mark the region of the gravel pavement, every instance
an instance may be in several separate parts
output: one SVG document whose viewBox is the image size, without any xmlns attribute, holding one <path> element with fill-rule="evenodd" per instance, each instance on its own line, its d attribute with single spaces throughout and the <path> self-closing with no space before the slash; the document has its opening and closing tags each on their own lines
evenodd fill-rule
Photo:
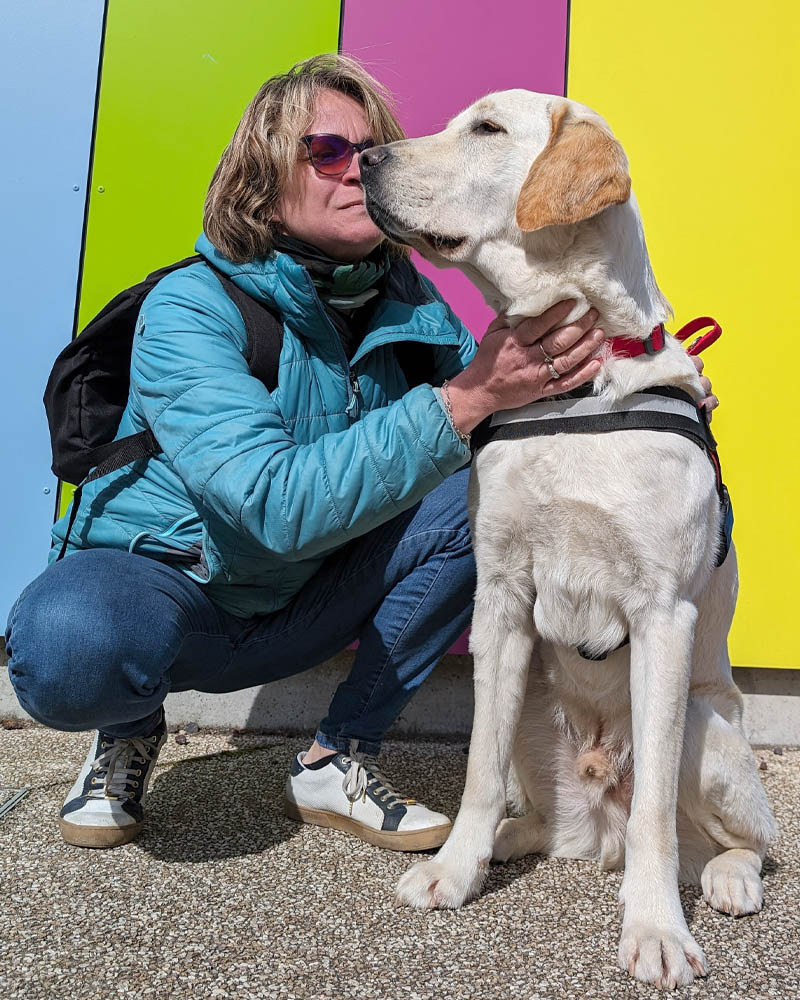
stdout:
<svg viewBox="0 0 800 1000">
<path fill-rule="evenodd" d="M 329 1000 L 535 1000 L 593 998 L 608 1000 L 662 996 L 657 989 L 633 982 L 615 966 L 620 923 L 615 900 L 621 877 L 582 862 L 534 857 L 492 869 L 485 894 L 459 911 L 420 913 L 395 905 L 392 890 L 413 856 L 381 851 L 338 832 L 296 825 L 281 814 L 282 787 L 291 756 L 305 745 L 303 738 L 204 731 L 189 734 L 183 746 L 171 734 L 151 785 L 147 826 L 137 841 L 112 851 L 93 851 L 65 846 L 58 832 L 56 815 L 88 748 L 88 734 L 66 734 L 30 725 L 0 732 L 0 805 L 14 789 L 29 785 L 31 793 L 0 821 L 0 998 L 34 1000 L 117 1000 L 121 998 L 199 998 Z M 731 919 L 710 910 L 694 887 L 681 889 L 688 923 L 710 962 L 710 977 L 674 994 L 711 1000 L 800 999 L 800 751 L 757 751 L 781 833 L 765 864 L 765 909 L 753 918 Z M 388 743 L 384 763 L 398 787 L 455 816 L 467 760 L 464 743 Z"/>
</svg>

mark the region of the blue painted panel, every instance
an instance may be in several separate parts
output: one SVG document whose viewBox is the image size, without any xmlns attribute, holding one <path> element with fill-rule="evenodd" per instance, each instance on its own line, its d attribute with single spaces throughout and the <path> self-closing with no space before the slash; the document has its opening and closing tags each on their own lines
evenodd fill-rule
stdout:
<svg viewBox="0 0 800 1000">
<path fill-rule="evenodd" d="M 103 0 L 4 0 L 0 46 L 0 105 L 4 109 L 0 137 L 0 215 L 3 219 L 3 238 L 0 247 L 0 326 L 3 348 L 3 384 L 0 396 L 0 465 L 4 481 L 0 493 L 0 617 L 2 625 L 19 591 L 45 567 L 58 484 L 50 471 L 49 437 L 41 398 L 52 361 L 72 335 L 104 7 Z"/>
</svg>

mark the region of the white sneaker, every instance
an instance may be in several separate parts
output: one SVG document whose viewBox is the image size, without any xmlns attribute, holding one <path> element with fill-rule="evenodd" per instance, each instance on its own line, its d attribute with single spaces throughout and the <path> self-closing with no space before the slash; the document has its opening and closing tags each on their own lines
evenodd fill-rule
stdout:
<svg viewBox="0 0 800 1000">
<path fill-rule="evenodd" d="M 287 816 L 295 820 L 346 831 L 367 842 L 380 847 L 401 851 L 431 850 L 442 845 L 450 833 L 451 823 L 447 816 L 430 810 L 415 800 L 398 794 L 379 769 L 375 759 L 353 753 L 349 755 L 340 752 L 307 766 L 303 762 L 306 753 L 300 753 L 293 762 L 285 788 L 285 809 Z"/>
<path fill-rule="evenodd" d="M 124 739 L 97 732 L 83 766 L 63 805 L 59 819 L 60 829 L 65 842 L 77 846 L 99 848 L 115 847 L 130 841 L 140 832 L 144 824 L 144 807 L 149 783 L 159 752 L 167 737 L 163 708 L 160 721 L 149 736 Z"/>
</svg>

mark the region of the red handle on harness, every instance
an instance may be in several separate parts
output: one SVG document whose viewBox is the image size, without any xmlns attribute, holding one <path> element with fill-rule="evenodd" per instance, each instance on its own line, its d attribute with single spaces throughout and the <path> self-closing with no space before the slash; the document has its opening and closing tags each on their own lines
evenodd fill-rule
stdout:
<svg viewBox="0 0 800 1000">
<path fill-rule="evenodd" d="M 694 356 L 698 355 L 721 337 L 722 329 L 719 323 L 711 317 L 698 317 L 685 325 L 674 335 L 677 340 L 683 342 L 691 336 L 708 327 L 712 328 L 700 337 L 687 349 L 687 353 Z"/>
</svg>

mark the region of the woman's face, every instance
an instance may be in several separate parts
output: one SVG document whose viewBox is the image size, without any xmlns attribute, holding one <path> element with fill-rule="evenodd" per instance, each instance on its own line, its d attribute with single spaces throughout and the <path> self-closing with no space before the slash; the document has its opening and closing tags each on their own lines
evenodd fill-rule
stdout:
<svg viewBox="0 0 800 1000">
<path fill-rule="evenodd" d="M 345 261 L 359 260 L 372 251 L 383 239 L 383 235 L 370 218 L 365 209 L 357 152 L 353 157 L 346 171 L 340 176 L 327 176 L 318 173 L 307 159 L 304 146 L 298 143 L 298 162 L 293 179 L 276 208 L 274 219 L 282 232 L 312 244 L 334 259 Z M 307 134 L 338 134 L 357 144 L 370 137 L 368 124 L 362 106 L 350 97 L 336 91 L 324 90 L 319 95 L 313 120 Z"/>
</svg>

